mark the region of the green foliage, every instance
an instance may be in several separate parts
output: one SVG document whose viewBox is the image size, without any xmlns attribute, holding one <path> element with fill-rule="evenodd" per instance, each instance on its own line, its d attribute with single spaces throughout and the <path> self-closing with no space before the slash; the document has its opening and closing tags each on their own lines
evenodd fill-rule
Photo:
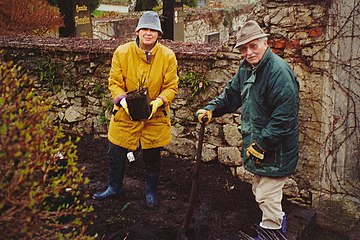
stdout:
<svg viewBox="0 0 360 240">
<path fill-rule="evenodd" d="M 209 85 L 209 80 L 203 75 L 197 72 L 185 72 L 184 74 L 180 74 L 179 79 L 179 87 L 187 87 L 191 88 L 192 93 L 192 97 L 193 96 L 205 90 Z"/>
<path fill-rule="evenodd" d="M 92 13 L 92 16 L 95 18 L 100 18 L 106 14 L 108 13 L 105 11 L 98 10 L 94 10 Z"/>
<path fill-rule="evenodd" d="M 98 120 L 99 124 L 104 125 L 108 124 L 109 122 L 109 120 L 106 116 L 106 112 L 103 112 L 102 114 L 98 116 Z"/>
<path fill-rule="evenodd" d="M 32 90 L 34 82 L 22 73 L 20 67 L 0 62 L 0 76 L 1 80 L 0 97 L 0 192 L 0 225 L 1 235 L 11 239 L 91 239 L 87 236 L 84 236 L 84 232 L 90 223 L 87 214 L 92 211 L 92 206 L 87 205 L 86 200 L 89 196 L 83 189 L 89 180 L 83 176 L 84 168 L 79 169 L 76 146 L 70 139 L 66 139 L 61 128 L 56 126 L 50 119 L 48 111 L 51 107 L 50 100 L 36 95 Z"/>
<path fill-rule="evenodd" d="M 92 90 L 94 94 L 100 97 L 104 97 L 105 95 L 105 89 L 102 85 L 98 84 L 94 86 Z"/>
<path fill-rule="evenodd" d="M 89 0 L 90 2 L 90 12 L 92 12 L 99 7 L 100 3 L 100 0 Z"/>
<path fill-rule="evenodd" d="M 106 113 L 111 113 L 113 109 L 114 105 L 113 101 L 111 99 L 107 98 L 105 104 L 105 108 L 102 114 L 98 116 L 99 125 L 100 124 L 102 124 L 107 125 L 110 121 L 110 120 L 107 116 L 108 114 Z"/>
<path fill-rule="evenodd" d="M 196 0 L 185 0 L 184 3 L 186 6 L 191 7 L 197 7 L 198 1 Z"/>
<path fill-rule="evenodd" d="M 106 103 L 105 110 L 108 111 L 112 111 L 112 110 L 114 106 L 114 104 L 112 100 L 108 98 L 106 99 Z"/>
<path fill-rule="evenodd" d="M 154 10 L 152 9 L 158 5 L 157 0 L 137 0 L 136 2 L 135 11 L 141 11 Z"/>
<path fill-rule="evenodd" d="M 38 62 L 36 69 L 36 73 L 38 74 L 40 82 L 42 83 L 51 90 L 55 93 L 59 92 L 61 89 L 63 84 L 63 80 L 59 77 L 59 74 L 61 66 L 57 64 L 56 64 L 49 59 Z"/>
</svg>

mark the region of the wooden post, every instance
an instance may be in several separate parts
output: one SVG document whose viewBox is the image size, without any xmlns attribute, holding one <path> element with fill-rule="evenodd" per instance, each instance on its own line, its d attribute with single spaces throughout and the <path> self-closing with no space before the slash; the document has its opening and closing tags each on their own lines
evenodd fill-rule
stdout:
<svg viewBox="0 0 360 240">
<path fill-rule="evenodd" d="M 184 41 L 184 21 L 183 4 L 184 0 L 163 0 L 163 10 L 162 29 L 164 33 L 162 37 L 162 38 L 166 39 L 170 39 L 176 41 Z"/>
<path fill-rule="evenodd" d="M 175 0 L 174 9 L 174 41 L 184 41 L 184 21 L 183 2 L 185 1 L 181 0 Z"/>
<path fill-rule="evenodd" d="M 163 34 L 162 38 L 165 39 L 175 40 L 174 39 L 174 0 L 163 0 L 163 7 L 162 26 Z"/>
</svg>

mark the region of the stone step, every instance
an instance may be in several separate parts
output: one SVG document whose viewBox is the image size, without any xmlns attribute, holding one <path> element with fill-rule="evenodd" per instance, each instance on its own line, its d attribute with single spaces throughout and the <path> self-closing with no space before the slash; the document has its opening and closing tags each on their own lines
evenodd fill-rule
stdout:
<svg viewBox="0 0 360 240">
<path fill-rule="evenodd" d="M 315 218 L 315 213 L 313 210 L 304 208 L 297 208 L 292 210 L 288 215 L 287 213 L 287 231 L 286 236 L 288 240 L 292 240 L 307 239 L 314 230 L 316 225 Z"/>
</svg>

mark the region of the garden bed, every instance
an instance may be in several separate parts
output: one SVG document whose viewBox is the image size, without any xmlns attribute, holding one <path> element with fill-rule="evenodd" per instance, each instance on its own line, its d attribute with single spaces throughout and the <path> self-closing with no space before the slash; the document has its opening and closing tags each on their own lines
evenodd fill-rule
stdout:
<svg viewBox="0 0 360 240">
<path fill-rule="evenodd" d="M 145 178 L 142 159 L 138 159 L 134 162 L 127 164 L 124 185 L 125 194 L 119 197 L 100 201 L 89 200 L 95 209 L 92 215 L 94 222 L 87 230 L 87 234 L 93 235 L 102 240 L 114 239 L 119 240 L 176 240 L 181 230 L 188 207 L 191 187 L 191 170 L 196 162 L 169 156 L 163 158 L 160 184 L 158 189 L 159 205 L 153 209 L 147 208 L 144 200 Z M 228 167 L 217 162 L 201 163 L 200 178 L 199 199 L 195 206 L 188 234 L 188 240 L 226 240 L 241 239 L 240 231 L 252 236 L 256 236 L 254 225 L 260 223 L 261 213 L 255 201 L 251 191 L 251 185 L 232 175 Z M 91 136 L 83 136 L 78 145 L 79 164 L 86 167 L 85 175 L 91 180 L 87 188 L 91 196 L 94 192 L 106 190 L 107 185 L 107 140 L 103 138 L 95 138 Z M 349 239 L 335 233 L 328 229 L 323 229 L 317 226 L 313 226 L 314 231 L 307 240 Z M 285 196 L 283 200 L 283 207 L 285 212 L 290 215 L 301 207 L 291 202 Z M 289 230 L 295 224 L 290 222 L 288 226 Z M 298 230 L 292 228 L 292 232 Z"/>
</svg>

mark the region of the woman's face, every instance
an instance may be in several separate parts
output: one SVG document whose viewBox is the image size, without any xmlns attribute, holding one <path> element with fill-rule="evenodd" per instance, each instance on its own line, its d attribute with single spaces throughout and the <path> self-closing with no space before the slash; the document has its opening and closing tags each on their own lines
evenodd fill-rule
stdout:
<svg viewBox="0 0 360 240">
<path fill-rule="evenodd" d="M 139 38 L 139 40 L 140 48 L 144 50 L 149 51 L 152 49 L 155 44 L 156 41 L 160 38 L 159 33 L 158 31 L 150 29 L 142 28 L 144 29 L 140 29 L 136 34 Z"/>
</svg>

